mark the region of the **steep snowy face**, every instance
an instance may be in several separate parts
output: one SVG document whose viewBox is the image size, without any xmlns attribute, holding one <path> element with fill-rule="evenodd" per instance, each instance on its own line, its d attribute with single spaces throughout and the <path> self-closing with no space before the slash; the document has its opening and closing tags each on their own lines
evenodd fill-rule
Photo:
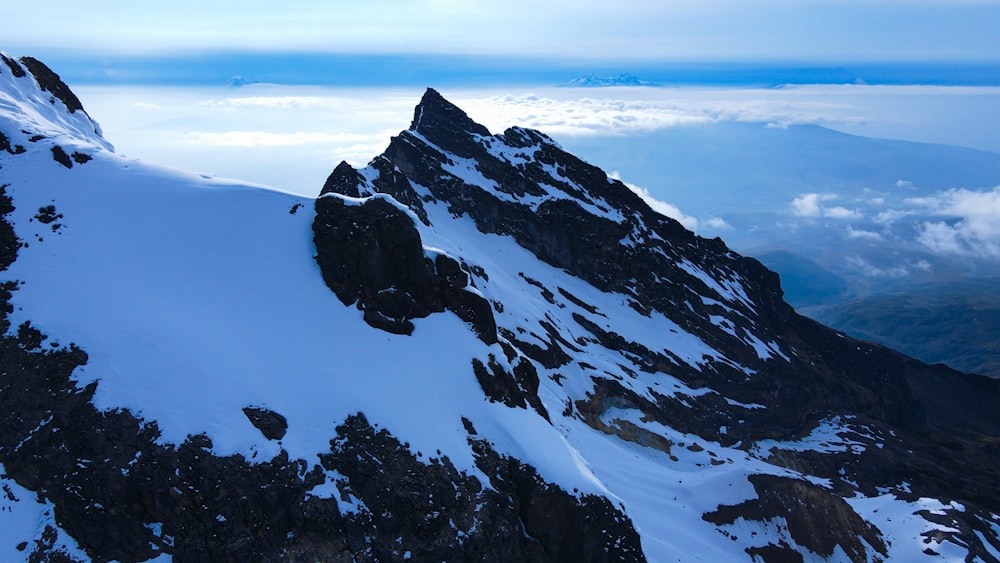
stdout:
<svg viewBox="0 0 1000 563">
<path fill-rule="evenodd" d="M 728 443 L 787 432 L 810 410 L 847 403 L 857 404 L 874 391 L 882 397 L 871 413 L 901 421 L 914 417 L 900 380 L 874 382 L 862 374 L 847 375 L 847 382 L 809 375 L 795 349 L 797 332 L 787 330 L 798 320 L 783 299 L 777 277 L 753 260 L 734 254 L 719 240 L 700 239 L 673 220 L 657 214 L 623 184 L 559 148 L 555 142 L 539 132 L 514 127 L 499 135 L 492 135 L 431 89 L 416 108 L 411 127 L 393 139 L 385 153 L 359 173 L 342 163 L 329 178 L 317 206 L 317 227 L 332 211 L 329 203 L 336 192 L 355 198 L 385 193 L 407 207 L 427 244 L 461 260 L 480 294 L 502 307 L 495 311 L 500 340 L 560 378 L 570 367 L 594 363 L 593 358 L 609 352 L 608 366 L 570 378 L 601 388 L 622 388 L 642 398 L 645 412 L 670 425 L 689 418 L 693 402 L 703 411 L 689 429 Z M 861 385 L 859 396 L 846 398 L 843 393 L 815 396 L 802 390 L 807 379 L 810 385 Z M 683 380 L 687 389 L 683 398 L 662 389 L 661 373 Z M 529 294 L 542 301 L 527 308 L 537 314 L 525 316 L 523 306 L 508 307 Z M 718 408 L 724 404 L 782 405 L 781 409 Z M 316 241 L 324 273 L 332 271 L 322 260 L 329 244 L 319 234 Z M 559 273 L 544 275 L 526 266 L 538 261 Z M 518 260 L 501 260 L 503 247 L 517 247 Z M 603 393 L 590 392 L 570 399 L 592 402 Z M 781 393 L 798 395 L 792 405 Z"/>
<path fill-rule="evenodd" d="M 655 213 L 624 185 L 562 150 L 553 140 L 536 131 L 514 128 L 494 136 L 433 90 L 428 90 L 415 110 L 410 128 L 393 138 L 386 152 L 358 171 L 343 163 L 330 175 L 316 206 L 315 241 L 320 257 L 338 248 L 331 225 L 360 225 L 358 209 L 378 205 L 387 194 L 419 235 L 426 272 L 434 272 L 433 257 L 445 254 L 460 265 L 473 291 L 491 304 L 497 338 L 507 361 L 534 367 L 532 378 L 503 377 L 503 369 L 478 374 L 484 390 L 495 384 L 494 400 L 537 394 L 554 426 L 561 429 L 612 493 L 623 499 L 641 531 L 647 553 L 658 560 L 689 550 L 712 554 L 720 546 L 670 539 L 664 524 L 692 518 L 718 527 L 698 534 L 702 539 L 722 530 L 744 554 L 776 557 L 791 550 L 856 560 L 912 553 L 885 540 L 898 532 L 873 521 L 864 503 L 843 500 L 897 495 L 899 511 L 916 495 L 949 500 L 957 493 L 980 508 L 966 512 L 945 509 L 958 546 L 969 537 L 972 553 L 987 553 L 993 544 L 977 535 L 995 525 L 996 495 L 978 481 L 994 458 L 977 440 L 997 434 L 1000 424 L 988 405 L 999 392 L 995 383 L 923 365 L 829 330 L 795 314 L 782 300 L 777 277 L 753 260 L 734 254 L 720 241 L 699 238 L 674 221 Z M 705 505 L 664 502 L 692 494 L 683 477 L 664 484 L 681 467 L 709 472 L 736 497 L 706 495 Z M 640 446 L 632 479 L 618 480 L 623 461 L 592 438 L 594 432 Z M 949 440 L 959 426 L 971 439 L 962 443 L 976 469 L 970 472 L 949 470 L 949 456 L 932 443 Z M 368 323 L 377 326 L 383 309 L 376 301 L 346 299 L 364 311 Z M 963 398 L 964 407 L 935 400 L 940 385 Z M 394 305 L 395 319 L 407 319 L 406 306 Z M 319 260 L 331 289 L 331 267 Z M 925 474 L 932 458 L 944 464 Z M 389 281 L 377 287 L 405 287 Z M 416 300 L 391 292 L 406 303 Z M 961 485 L 941 487 L 948 479 Z M 803 513 L 802 502 L 815 508 Z"/>
</svg>

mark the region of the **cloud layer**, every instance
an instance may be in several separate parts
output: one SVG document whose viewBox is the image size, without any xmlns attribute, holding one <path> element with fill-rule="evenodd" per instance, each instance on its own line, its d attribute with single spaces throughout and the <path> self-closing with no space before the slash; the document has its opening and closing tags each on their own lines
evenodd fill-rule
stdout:
<svg viewBox="0 0 1000 563">
<path fill-rule="evenodd" d="M 922 197 L 874 197 L 861 202 L 865 207 L 863 211 L 829 204 L 842 196 L 830 193 L 808 193 L 792 199 L 789 209 L 792 215 L 804 220 L 832 219 L 843 222 L 844 239 L 868 243 L 913 242 L 934 255 L 977 259 L 990 261 L 1000 259 L 1000 185 L 990 190 L 953 189 L 938 191 Z M 871 277 L 900 277 L 907 271 L 904 267 L 880 269 L 855 256 L 848 262 L 851 267 Z M 909 190 L 916 189 L 911 181 L 899 181 L 896 188 Z"/>
<path fill-rule="evenodd" d="M 775 90 L 748 89 L 736 90 L 680 88 L 616 88 L 603 90 L 548 89 L 542 95 L 527 93 L 482 98 L 461 96 L 455 101 L 493 130 L 516 124 L 542 130 L 554 136 L 624 134 L 673 127 L 725 121 L 767 123 L 772 125 L 854 123 L 865 120 L 851 114 L 851 107 L 822 99 L 797 98 Z"/>
<path fill-rule="evenodd" d="M 954 189 L 914 202 L 926 207 L 928 213 L 944 220 L 932 221 L 925 221 L 919 224 L 918 241 L 929 249 L 937 253 L 965 256 L 1000 258 L 1000 185 L 991 191 L 974 191 L 963 189 Z"/>
<path fill-rule="evenodd" d="M 421 89 L 355 89 L 254 85 L 235 88 L 156 89 L 152 88 L 82 88 L 80 93 L 89 110 L 122 153 L 181 168 L 239 178 L 314 196 L 331 170 L 341 159 L 360 167 L 385 149 L 391 136 L 408 125 Z M 883 120 L 895 119 L 890 108 L 916 104 L 915 115 L 938 115 L 937 108 L 959 106 L 969 109 L 967 120 L 990 123 L 978 104 L 1000 102 L 1000 89 L 851 86 L 786 88 L 773 90 L 688 88 L 615 88 L 591 90 L 556 88 L 500 94 L 494 91 L 443 91 L 446 96 L 496 133 L 513 124 L 537 128 L 559 140 L 576 134 L 614 144 L 617 137 L 640 131 L 695 127 L 700 124 L 732 121 L 769 123 L 780 126 L 796 123 L 814 123 L 843 128 L 858 126 L 875 127 Z M 843 192 L 833 183 L 777 201 L 770 208 L 736 210 L 785 213 L 784 224 L 821 228 L 855 244 L 879 245 L 907 242 L 935 255 L 1000 259 L 1000 195 L 997 190 L 958 189 L 929 192 L 915 178 L 886 185 L 863 194 Z M 701 233 L 736 240 L 756 227 L 735 220 L 723 211 L 687 208 L 690 202 L 671 201 L 670 191 L 655 192 L 634 184 L 630 186 L 656 210 Z M 704 166 L 723 166 L 726 159 L 741 157 L 738 153 L 718 155 Z M 880 265 L 883 278 L 895 271 Z M 769 175 L 756 179 L 767 185 Z"/>
</svg>

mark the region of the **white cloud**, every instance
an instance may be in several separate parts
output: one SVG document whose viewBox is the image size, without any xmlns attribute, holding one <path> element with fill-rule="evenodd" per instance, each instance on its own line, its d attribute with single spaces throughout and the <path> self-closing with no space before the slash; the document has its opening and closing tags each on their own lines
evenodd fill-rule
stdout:
<svg viewBox="0 0 1000 563">
<path fill-rule="evenodd" d="M 882 241 L 883 237 L 880 233 L 848 227 L 847 232 L 847 238 L 876 241 Z"/>
<path fill-rule="evenodd" d="M 847 220 L 854 219 L 860 219 L 864 216 L 855 210 L 851 210 L 840 206 L 833 206 L 835 207 L 823 208 L 823 216 L 835 219 Z"/>
<path fill-rule="evenodd" d="M 920 231 L 917 240 L 932 251 L 941 254 L 965 254 L 966 250 L 960 238 L 959 230 L 952 227 L 943 222 L 925 222 L 920 227 Z"/>
<path fill-rule="evenodd" d="M 580 90 L 568 89 L 562 93 L 572 93 L 574 99 L 557 99 L 558 92 L 552 92 L 553 97 L 544 97 L 531 93 L 519 95 L 509 95 L 486 98 L 457 99 L 456 103 L 492 130 L 501 130 L 514 124 L 541 130 L 553 136 L 572 135 L 616 134 L 711 122 L 716 119 L 710 112 L 675 100 L 650 98 L 648 93 L 636 92 L 643 98 L 600 98 L 602 92 L 587 92 L 587 97 L 579 98 Z M 628 96 L 623 91 L 616 91 L 617 96 Z"/>
<path fill-rule="evenodd" d="M 934 252 L 979 257 L 1000 258 L 1000 186 L 988 191 L 977 191 L 962 189 L 949 190 L 930 198 L 923 198 L 916 201 L 925 207 L 934 215 L 947 218 L 945 221 L 924 221 L 919 227 L 918 241 Z"/>
<path fill-rule="evenodd" d="M 710 217 L 704 222 L 707 227 L 712 229 L 719 230 L 727 230 L 732 229 L 732 226 L 728 224 L 725 220 L 719 217 Z"/>
<path fill-rule="evenodd" d="M 819 217 L 822 213 L 820 202 L 835 199 L 837 198 L 834 194 L 830 194 L 808 193 L 793 199 L 792 204 L 793 213 L 798 216 L 803 217 Z"/>
<path fill-rule="evenodd" d="M 851 210 L 841 206 L 824 206 L 822 202 L 832 201 L 838 199 L 837 194 L 823 193 L 807 193 L 793 199 L 791 205 L 793 214 L 800 217 L 809 218 L 827 217 L 828 218 L 842 220 L 859 219 L 864 216 L 855 210 Z"/>
<path fill-rule="evenodd" d="M 740 122 L 769 124 L 773 127 L 794 124 L 814 124 L 865 136 L 953 144 L 1000 151 L 1000 142 L 990 124 L 1000 117 L 1000 88 L 989 87 L 892 86 L 810 85 L 767 89 L 745 88 L 669 87 L 645 88 L 533 88 L 531 92 L 509 89 L 502 95 L 486 96 L 480 91 L 452 92 L 448 97 L 491 130 L 500 130 L 515 124 L 539 129 L 553 136 L 619 134 L 709 122 Z M 908 180 L 900 179 L 900 190 L 909 189 Z"/>
<path fill-rule="evenodd" d="M 879 224 L 888 225 L 896 222 L 902 219 L 916 214 L 916 211 L 910 210 L 899 210 L 891 209 L 879 213 L 874 217 L 874 221 Z"/>
<path fill-rule="evenodd" d="M 641 198 L 655 211 L 665 216 L 675 219 L 688 229 L 694 231 L 698 229 L 698 220 L 694 217 L 686 215 L 675 205 L 656 199 L 647 189 L 640 186 L 623 181 L 624 184 Z M 621 180 L 620 176 L 616 170 L 608 175 L 614 179 Z"/>
<path fill-rule="evenodd" d="M 601 88 L 597 89 L 553 88 L 488 97 L 458 93 L 450 98 L 477 120 L 492 130 L 500 130 L 514 124 L 541 130 L 551 135 L 578 135 L 623 134 L 681 126 L 720 122 L 762 123 L 769 127 L 783 127 L 796 124 L 856 125 L 869 120 L 856 114 L 856 108 L 843 102 L 833 93 L 823 90 L 819 92 L 776 89 L 661 88 Z"/>
<path fill-rule="evenodd" d="M 859 273 L 867 277 L 885 279 L 896 279 L 909 276 L 910 272 L 904 266 L 895 266 L 884 268 L 877 267 L 860 256 L 855 255 L 847 257 L 846 261 L 849 267 Z"/>
</svg>

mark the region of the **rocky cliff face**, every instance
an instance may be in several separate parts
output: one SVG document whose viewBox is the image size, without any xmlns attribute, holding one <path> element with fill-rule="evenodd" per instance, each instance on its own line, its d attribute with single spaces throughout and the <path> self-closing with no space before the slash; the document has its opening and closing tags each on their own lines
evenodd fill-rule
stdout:
<svg viewBox="0 0 1000 563">
<path fill-rule="evenodd" d="M 600 309 L 559 287 L 523 280 L 554 308 L 579 307 L 568 327 L 549 317 L 537 323 L 498 323 L 510 356 L 525 356 L 560 381 L 563 373 L 586 364 L 590 345 L 613 351 L 630 361 L 624 372 L 589 375 L 594 389 L 568 402 L 568 410 L 598 430 L 646 445 L 669 450 L 669 441 L 623 420 L 608 421 L 608 413 L 624 407 L 636 410 L 643 422 L 652 422 L 758 453 L 760 441 L 798 439 L 830 420 L 840 420 L 849 435 L 865 436 L 869 447 L 842 453 L 769 449 L 767 461 L 832 481 L 830 488 L 800 486 L 813 491 L 774 495 L 775 481 L 753 480 L 759 492 L 774 512 L 759 519 L 803 520 L 794 505 L 809 495 L 814 506 L 829 503 L 854 522 L 860 518 L 837 496 L 918 487 L 931 496 L 953 498 L 941 485 L 950 481 L 963 498 L 983 505 L 980 517 L 971 517 L 961 528 L 968 539 L 991 518 L 998 498 L 980 480 L 995 483 L 993 436 L 1000 430 L 1000 420 L 989 409 L 999 387 L 984 379 L 962 375 L 940 366 L 925 366 L 889 350 L 853 340 L 798 315 L 783 301 L 778 277 L 755 261 L 730 252 L 721 241 L 698 238 L 673 220 L 656 214 L 622 183 L 560 149 L 557 143 L 539 132 L 515 128 L 494 136 L 431 89 L 416 108 L 411 127 L 393 139 L 388 149 L 360 174 L 341 164 L 326 185 L 329 191 L 358 198 L 383 193 L 409 206 L 416 220 L 431 226 L 426 208 L 437 205 L 451 217 L 471 220 L 479 232 L 509 237 L 537 258 L 605 292 L 621 295 L 632 310 L 697 337 L 720 355 L 680 359 L 669 347 L 657 350 L 614 332 L 614 320 L 604 326 L 586 316 Z M 638 388 L 635 372 L 671 374 L 692 389 L 712 389 L 707 393 L 667 395 L 652 387 Z M 843 549 L 853 560 L 867 557 L 857 543 L 867 536 L 871 555 L 887 553 L 876 529 L 861 533 L 849 527 Z M 801 546 L 813 541 L 827 545 L 816 553 L 833 554 L 820 524 L 809 533 L 793 534 Z M 972 466 L 955 474 L 953 448 Z M 965 399 L 937 400 L 941 385 Z M 317 203 L 317 221 L 327 218 L 322 196 Z M 739 516 L 751 519 L 749 504 Z M 527 333 L 545 345 L 524 340 Z"/>
<path fill-rule="evenodd" d="M 495 136 L 431 89 L 415 108 L 413 123 L 365 168 L 337 165 L 308 214 L 292 196 L 150 172 L 113 154 L 68 87 L 40 63 L 5 57 L 0 76 L 6 108 L 0 115 L 0 299 L 0 485 L 0 552 L 10 560 L 150 560 L 498 561 L 787 560 L 888 560 L 941 555 L 992 560 L 1000 552 L 999 383 L 924 364 L 802 319 L 782 300 L 779 279 L 764 267 L 655 213 L 624 185 L 562 150 L 553 139 L 519 127 Z M 47 114 L 25 112 L 41 103 Z"/>
</svg>

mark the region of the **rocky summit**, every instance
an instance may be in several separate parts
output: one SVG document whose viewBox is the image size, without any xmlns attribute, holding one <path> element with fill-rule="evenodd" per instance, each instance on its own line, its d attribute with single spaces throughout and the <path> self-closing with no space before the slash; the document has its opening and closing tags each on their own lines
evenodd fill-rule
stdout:
<svg viewBox="0 0 1000 563">
<path fill-rule="evenodd" d="M 412 123 L 363 169 L 340 163 L 313 198 L 152 166 L 116 154 L 70 88 L 39 60 L 3 55 L 0 76 L 0 557 L 5 561 L 883 561 L 1000 560 L 1000 382 L 922 363 L 799 317 L 783 300 L 778 276 L 715 239 L 703 239 L 651 209 L 624 184 L 574 156 L 539 131 L 515 127 L 495 135 L 430 88 L 416 106 Z"/>
</svg>

